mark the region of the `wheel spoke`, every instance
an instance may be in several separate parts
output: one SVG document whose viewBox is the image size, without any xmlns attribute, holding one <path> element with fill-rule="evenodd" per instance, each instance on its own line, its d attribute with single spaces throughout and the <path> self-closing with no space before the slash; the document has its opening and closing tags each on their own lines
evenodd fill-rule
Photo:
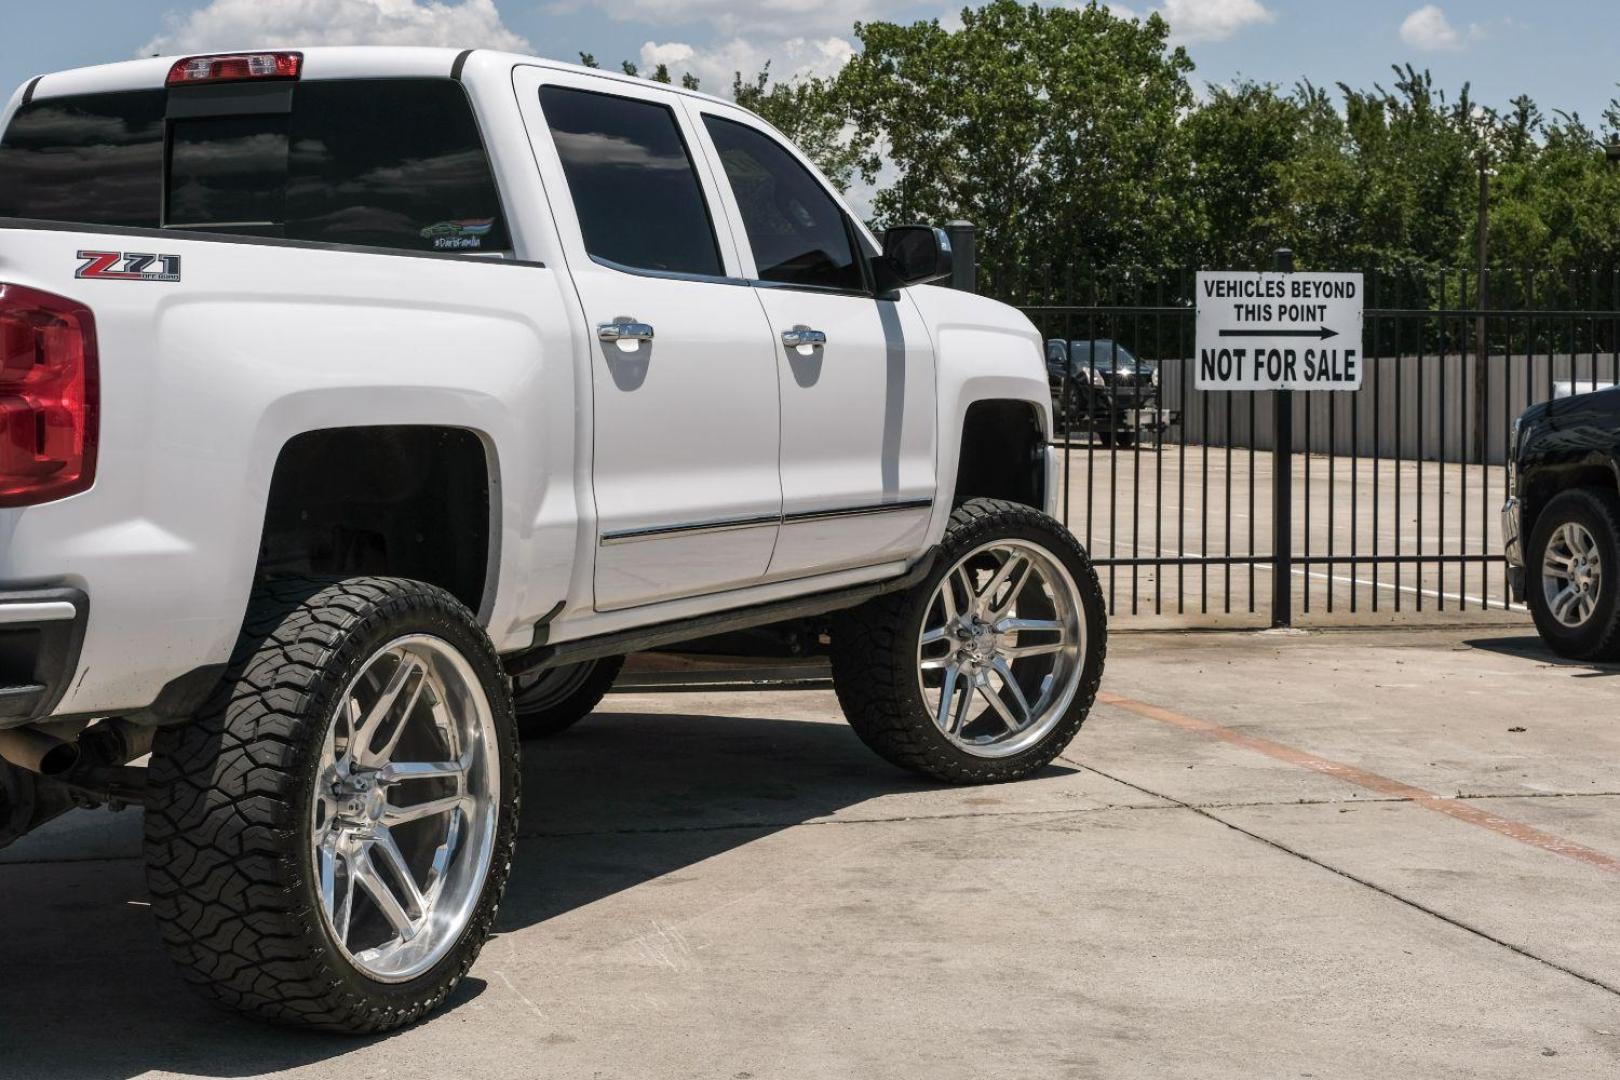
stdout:
<svg viewBox="0 0 1620 1080">
<path fill-rule="evenodd" d="M 1569 585 L 1559 592 L 1553 599 L 1550 606 L 1556 618 L 1566 623 L 1571 610 L 1578 602 L 1580 594 L 1575 586 Z"/>
<path fill-rule="evenodd" d="M 1056 653 L 1066 650 L 1069 646 L 1066 641 L 1051 642 L 1024 646 L 1006 646 L 999 651 L 1010 660 L 1020 659 Z"/>
<path fill-rule="evenodd" d="M 407 806 L 387 806 L 383 813 L 383 824 L 390 827 L 461 810 L 465 811 L 470 809 L 468 797 L 458 794 L 438 798 Z"/>
<path fill-rule="evenodd" d="M 1056 632 L 1068 637 L 1065 623 L 1054 620 L 1038 620 L 1011 618 L 1004 618 L 995 623 L 994 629 L 997 634 L 1007 634 L 1027 632 Z"/>
<path fill-rule="evenodd" d="M 980 680 L 975 683 L 976 688 L 1001 718 L 1009 732 L 1018 731 L 1021 725 L 1019 721 L 1013 714 L 1011 709 L 998 693 L 989 685 L 988 680 Z"/>
<path fill-rule="evenodd" d="M 424 664 L 414 656 L 406 655 L 400 661 L 385 687 L 366 714 L 357 733 L 351 751 L 358 760 L 365 764 L 377 764 L 386 762 L 418 701 L 427 680 L 427 670 Z M 397 713 L 398 718 L 382 750 L 374 749 L 373 744 L 386 721 Z"/>
<path fill-rule="evenodd" d="M 390 833 L 380 828 L 362 859 L 359 881 L 402 941 L 409 941 L 416 936 L 426 904 L 425 900 Z M 376 863 L 379 855 L 389 872 L 385 875 Z"/>
<path fill-rule="evenodd" d="M 425 779 L 452 778 L 465 781 L 466 765 L 462 762 L 390 762 L 376 772 L 378 782 L 386 784 Z"/>
<path fill-rule="evenodd" d="M 981 613 L 989 613 L 995 610 L 994 603 L 996 595 L 1003 585 L 1007 583 L 1015 571 L 1029 561 L 1022 554 L 1014 552 L 1008 555 L 988 584 L 975 598 L 975 605 Z"/>
<path fill-rule="evenodd" d="M 1018 726 L 1021 727 L 1032 719 L 1033 712 L 1021 686 L 1017 681 L 1008 662 L 998 657 L 993 664 L 993 668 L 1000 676 L 1007 690 L 1011 692 L 1021 714 L 1021 719 Z"/>
<path fill-rule="evenodd" d="M 947 733 L 951 735 L 959 735 L 965 725 L 967 714 L 974 696 L 973 679 L 959 680 L 959 691 L 956 696 L 957 702 Z"/>
<path fill-rule="evenodd" d="M 919 645 L 924 647 L 949 639 L 949 629 L 947 625 L 932 630 L 924 631 L 919 640 Z"/>
<path fill-rule="evenodd" d="M 936 724 L 943 731 L 951 731 L 950 720 L 951 708 L 961 670 L 955 666 L 951 666 L 946 669 L 941 689 L 938 708 L 936 712 Z"/>
<path fill-rule="evenodd" d="M 1025 557 L 1018 576 L 1012 580 L 1002 601 L 991 614 L 991 620 L 998 620 L 1007 616 L 1015 609 L 1018 599 L 1035 574 L 1035 564 Z"/>
</svg>

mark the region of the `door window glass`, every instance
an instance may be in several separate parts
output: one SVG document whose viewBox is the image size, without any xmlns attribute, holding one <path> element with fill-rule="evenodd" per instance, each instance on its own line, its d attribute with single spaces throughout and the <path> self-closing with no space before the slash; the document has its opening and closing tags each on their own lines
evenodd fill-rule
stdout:
<svg viewBox="0 0 1620 1080">
<path fill-rule="evenodd" d="M 776 141 L 748 126 L 707 115 L 704 122 L 718 152 L 739 207 L 760 279 L 784 284 L 861 291 L 865 284 L 842 210 L 816 178 Z"/>
<path fill-rule="evenodd" d="M 667 105 L 548 85 L 540 90 L 541 105 L 561 160 L 590 256 L 633 269 L 716 276 L 725 273 L 709 212 L 693 162 L 672 110 Z"/>
</svg>

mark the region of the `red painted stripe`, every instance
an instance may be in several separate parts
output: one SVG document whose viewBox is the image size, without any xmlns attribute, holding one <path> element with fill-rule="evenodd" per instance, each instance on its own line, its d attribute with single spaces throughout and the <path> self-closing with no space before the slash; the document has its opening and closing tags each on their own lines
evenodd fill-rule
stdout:
<svg viewBox="0 0 1620 1080">
<path fill-rule="evenodd" d="M 1188 716 L 1162 707 L 1104 692 L 1098 694 L 1097 702 L 1256 752 L 1289 764 L 1340 779 L 1344 782 L 1390 797 L 1408 800 L 1427 809 L 1487 830 L 1526 845 L 1556 854 L 1620 876 L 1620 859 L 1525 824 L 1500 817 L 1468 801 L 1443 797 L 1427 790 L 1350 765 L 1328 759 L 1262 737 L 1246 734 L 1210 721 Z"/>
</svg>

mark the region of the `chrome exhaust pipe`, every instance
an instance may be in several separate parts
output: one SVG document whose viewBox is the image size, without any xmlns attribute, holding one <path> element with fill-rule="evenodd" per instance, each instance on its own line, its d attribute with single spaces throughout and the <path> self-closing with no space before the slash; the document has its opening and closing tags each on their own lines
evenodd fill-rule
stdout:
<svg viewBox="0 0 1620 1080">
<path fill-rule="evenodd" d="M 0 757 L 11 764 L 26 771 L 49 777 L 61 776 L 74 768 L 79 763 L 80 753 L 77 745 L 56 739 L 32 729 L 21 728 L 0 731 Z"/>
</svg>

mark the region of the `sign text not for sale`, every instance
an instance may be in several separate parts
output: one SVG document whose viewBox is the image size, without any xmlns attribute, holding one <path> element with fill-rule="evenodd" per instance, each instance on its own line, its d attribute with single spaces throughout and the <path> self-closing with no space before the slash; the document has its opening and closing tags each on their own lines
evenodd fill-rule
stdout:
<svg viewBox="0 0 1620 1080">
<path fill-rule="evenodd" d="M 1363 274 L 1201 271 L 1197 275 L 1196 341 L 1197 353 L 1195 386 L 1201 390 L 1358 390 L 1363 383 Z"/>
</svg>

